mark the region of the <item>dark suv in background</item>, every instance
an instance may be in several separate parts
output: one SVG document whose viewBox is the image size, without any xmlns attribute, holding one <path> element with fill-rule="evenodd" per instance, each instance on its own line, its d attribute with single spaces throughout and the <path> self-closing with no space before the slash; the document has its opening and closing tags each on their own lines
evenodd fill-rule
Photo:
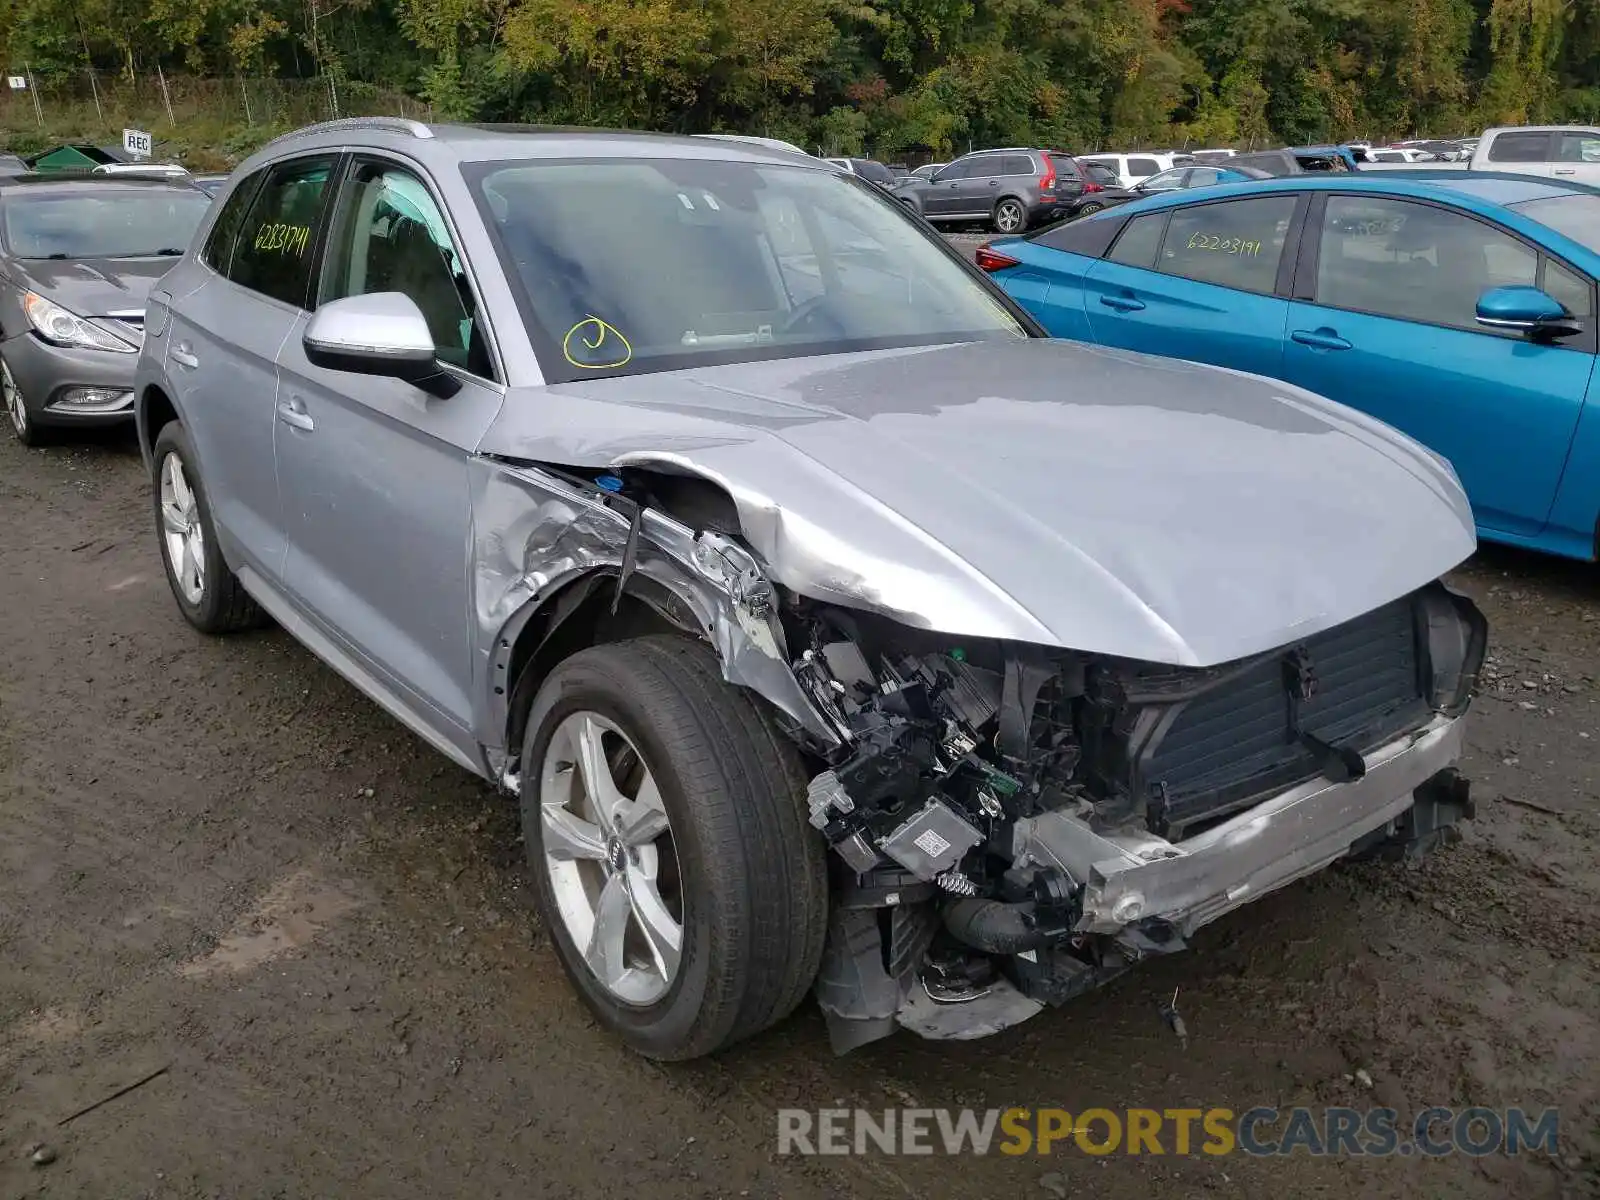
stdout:
<svg viewBox="0 0 1600 1200">
<path fill-rule="evenodd" d="M 999 233 L 1013 234 L 1063 216 L 1065 204 L 1081 194 L 1084 183 L 1083 174 L 1070 156 L 1062 152 L 1020 148 L 1007 148 L 972 152 L 946 165 L 926 180 L 911 178 L 895 190 L 895 196 L 932 223 L 986 221 Z"/>
</svg>

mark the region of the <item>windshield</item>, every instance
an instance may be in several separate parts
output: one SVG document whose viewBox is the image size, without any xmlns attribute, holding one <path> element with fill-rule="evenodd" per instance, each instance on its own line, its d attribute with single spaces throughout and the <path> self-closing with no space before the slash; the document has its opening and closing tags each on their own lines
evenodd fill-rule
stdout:
<svg viewBox="0 0 1600 1200">
<path fill-rule="evenodd" d="M 1508 207 L 1544 225 L 1593 251 L 1600 252 L 1600 196 L 1581 194 L 1572 194 L 1512 204 Z"/>
<path fill-rule="evenodd" d="M 523 313 L 550 378 L 568 380 L 604 374 L 631 374 L 723 362 L 1028 336 L 1019 322 L 989 288 L 880 192 L 831 171 L 796 166 L 704 160 L 483 163 L 468 171 L 509 273 L 521 284 Z"/>
<path fill-rule="evenodd" d="M 211 201 L 199 190 L 161 188 L 157 189 L 97 186 L 90 190 L 30 195 L 20 189 L 7 195 L 4 204 L 4 234 L 6 246 L 13 256 L 24 259 L 128 258 L 184 253 Z"/>
</svg>

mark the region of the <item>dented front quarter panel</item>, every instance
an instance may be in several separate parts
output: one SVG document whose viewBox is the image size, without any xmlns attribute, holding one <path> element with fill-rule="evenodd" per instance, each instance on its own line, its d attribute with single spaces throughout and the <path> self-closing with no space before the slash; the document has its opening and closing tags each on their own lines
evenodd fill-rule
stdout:
<svg viewBox="0 0 1600 1200">
<path fill-rule="evenodd" d="M 504 745 L 514 680 L 510 678 L 512 649 L 526 624 L 569 585 L 598 572 L 617 577 L 622 570 L 630 529 L 630 518 L 570 482 L 532 465 L 518 465 L 481 457 L 473 460 L 473 601 L 477 651 L 475 666 L 478 734 L 493 758 L 502 761 L 509 748 Z M 644 511 L 632 572 L 665 588 L 692 613 L 698 631 L 716 648 L 726 679 L 760 694 L 825 745 L 838 740 L 834 731 L 801 690 L 791 670 L 780 624 L 749 592 L 757 566 L 744 551 L 713 534 L 700 535 L 660 512 Z"/>
<path fill-rule="evenodd" d="M 1286 384 L 1220 369 L 1061 342 L 984 343 L 769 361 L 599 380 L 512 394 L 483 444 L 485 452 L 519 459 L 605 468 L 640 466 L 697 474 L 723 486 L 737 506 L 744 538 L 772 580 L 808 597 L 881 614 L 910 627 L 1188 666 L 1214 665 L 1279 647 L 1351 619 L 1436 578 L 1475 548 L 1471 515 L 1458 483 L 1443 460 L 1379 423 Z"/>
</svg>

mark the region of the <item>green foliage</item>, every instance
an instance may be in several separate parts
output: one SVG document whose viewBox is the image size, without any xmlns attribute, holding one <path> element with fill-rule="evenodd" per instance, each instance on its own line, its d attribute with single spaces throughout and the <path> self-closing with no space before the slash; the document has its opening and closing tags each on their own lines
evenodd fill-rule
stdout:
<svg viewBox="0 0 1600 1200">
<path fill-rule="evenodd" d="M 270 80 L 304 88 L 295 106 L 258 100 L 222 110 L 187 109 L 181 136 L 195 148 L 235 157 L 271 130 L 333 111 L 380 111 L 395 96 L 438 119 L 593 123 L 683 131 L 724 130 L 779 136 L 834 153 L 946 157 L 972 146 L 1028 142 L 1077 149 L 1317 141 L 1470 131 L 1489 123 L 1550 119 L 1600 120 L 1600 3 L 1595 0 L 5 0 L 0 9 L 0 66 L 33 72 L 51 97 L 50 130 L 103 138 L 134 117 L 148 122 L 148 96 L 133 113 L 126 99 L 160 68 L 169 76 L 212 78 L 225 94 Z M 14 146 L 42 136 L 29 97 L 0 97 L 0 121 Z"/>
</svg>

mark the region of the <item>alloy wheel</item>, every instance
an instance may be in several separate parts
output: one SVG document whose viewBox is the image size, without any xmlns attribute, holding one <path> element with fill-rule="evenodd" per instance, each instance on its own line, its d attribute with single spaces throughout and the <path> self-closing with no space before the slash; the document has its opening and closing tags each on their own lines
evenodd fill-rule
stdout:
<svg viewBox="0 0 1600 1200">
<path fill-rule="evenodd" d="M 29 425 L 26 409 L 21 392 L 7 363 L 0 358 L 0 395 L 3 399 L 7 412 L 19 438 L 27 439 Z"/>
<path fill-rule="evenodd" d="M 1001 203 L 996 212 L 995 223 L 998 231 L 1004 233 L 1015 233 L 1020 229 L 1023 219 L 1023 214 L 1020 206 L 1013 201 L 1006 201 Z"/>
<path fill-rule="evenodd" d="M 617 1001 L 636 1006 L 649 1006 L 666 994 L 676 976 L 682 951 L 684 911 L 681 876 L 670 824 L 655 780 L 634 743 L 614 722 L 590 710 L 567 715 L 552 733 L 538 777 L 542 849 L 557 908 L 567 933 L 591 973 Z"/>
<path fill-rule="evenodd" d="M 185 601 L 191 605 L 199 605 L 205 589 L 204 536 L 196 493 L 187 478 L 182 459 L 178 454 L 169 453 L 163 461 L 160 477 L 160 502 L 163 548 L 172 574 Z"/>
</svg>

